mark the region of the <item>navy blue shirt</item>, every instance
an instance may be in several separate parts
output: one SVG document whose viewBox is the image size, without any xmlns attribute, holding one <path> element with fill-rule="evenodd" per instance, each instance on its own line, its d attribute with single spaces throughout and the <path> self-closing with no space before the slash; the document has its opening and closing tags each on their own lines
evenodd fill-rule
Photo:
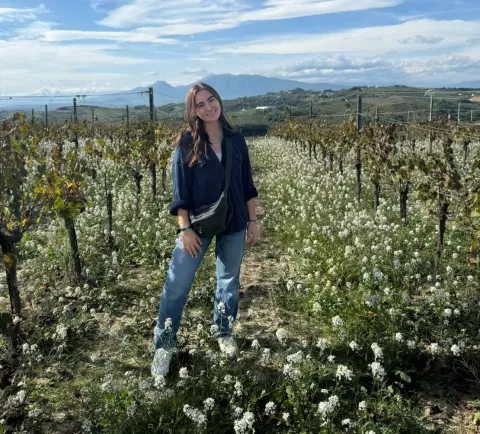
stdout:
<svg viewBox="0 0 480 434">
<path fill-rule="evenodd" d="M 182 133 L 180 142 L 175 150 L 172 168 L 173 194 L 173 201 L 170 207 L 170 213 L 176 217 L 180 208 L 188 211 L 196 209 L 201 206 L 211 204 L 218 200 L 225 187 L 226 159 L 227 159 L 226 142 L 227 135 L 232 136 L 232 158 L 231 179 L 228 193 L 230 205 L 233 209 L 232 219 L 223 234 L 228 234 L 241 231 L 246 227 L 248 220 L 248 211 L 246 202 L 259 195 L 253 183 L 252 172 L 246 141 L 242 134 L 235 131 L 231 132 L 225 131 L 222 143 L 222 156 L 220 161 L 209 144 L 207 148 L 207 154 L 202 156 L 192 167 L 188 167 L 189 155 L 193 146 L 193 138 L 190 131 Z"/>
</svg>

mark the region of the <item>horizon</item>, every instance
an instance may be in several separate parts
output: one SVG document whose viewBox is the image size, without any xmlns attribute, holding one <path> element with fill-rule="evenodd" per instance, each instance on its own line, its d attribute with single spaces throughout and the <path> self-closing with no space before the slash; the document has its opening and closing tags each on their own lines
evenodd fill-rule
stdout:
<svg viewBox="0 0 480 434">
<path fill-rule="evenodd" d="M 40 2 L 29 0 L 5 0 L 0 6 L 0 54 L 3 64 L 0 73 L 0 95 L 63 94 L 92 94 L 125 91 L 162 81 L 174 86 L 187 85 L 213 74 L 254 75 L 305 82 L 346 86 L 377 86 L 448 87 L 478 80 L 480 76 L 480 5 L 473 0 L 436 1 L 392 0 L 300 0 L 294 3 L 288 0 L 220 0 L 214 5 L 203 6 L 198 0 L 166 1 L 161 4 L 152 0 L 81 0 L 73 4 L 52 0 Z"/>
</svg>

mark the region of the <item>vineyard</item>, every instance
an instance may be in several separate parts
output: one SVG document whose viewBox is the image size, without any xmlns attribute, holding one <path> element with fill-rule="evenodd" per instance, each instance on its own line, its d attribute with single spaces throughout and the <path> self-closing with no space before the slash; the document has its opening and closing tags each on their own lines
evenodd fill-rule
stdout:
<svg viewBox="0 0 480 434">
<path fill-rule="evenodd" d="M 234 330 L 241 352 L 233 362 L 223 357 L 211 332 L 215 286 L 214 247 L 209 250 L 196 277 L 185 311 L 170 374 L 166 378 L 150 376 L 153 334 L 163 282 L 175 241 L 176 220 L 167 213 L 172 196 L 170 172 L 173 143 L 180 130 L 147 120 L 109 125 L 85 121 L 45 126 L 29 122 L 20 114 L 3 123 L 0 140 L 0 241 L 4 268 L 0 282 L 0 433 L 334 433 L 475 433 L 480 425 L 480 297 L 480 126 L 441 120 L 419 124 L 389 123 L 381 117 L 361 116 L 361 112 L 336 125 L 313 119 L 290 119 L 270 130 L 267 137 L 248 140 L 258 197 L 261 243 L 247 251 L 242 268 L 239 314 Z"/>
</svg>

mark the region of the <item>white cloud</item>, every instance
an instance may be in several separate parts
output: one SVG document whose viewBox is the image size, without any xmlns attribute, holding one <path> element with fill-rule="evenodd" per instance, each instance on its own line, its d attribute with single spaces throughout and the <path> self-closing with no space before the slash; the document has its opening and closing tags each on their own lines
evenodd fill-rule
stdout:
<svg viewBox="0 0 480 434">
<path fill-rule="evenodd" d="M 150 34 L 135 30 L 130 31 L 118 32 L 90 31 L 64 30 L 57 30 L 55 31 L 47 31 L 44 35 L 44 40 L 54 42 L 77 40 L 104 40 L 122 42 L 144 42 L 160 44 L 173 44 L 177 42 L 175 39 L 158 38 Z"/>
<path fill-rule="evenodd" d="M 327 52 L 360 52 L 364 53 L 413 52 L 431 50 L 431 44 L 418 43 L 418 38 L 436 41 L 435 47 L 446 49 L 460 49 L 465 46 L 465 39 L 480 36 L 480 21 L 469 21 L 455 20 L 449 21 L 417 20 L 394 25 L 360 28 L 331 33 L 295 35 L 273 35 L 255 40 L 245 41 L 240 44 L 221 47 L 217 51 L 221 53 L 280 54 L 293 54 Z M 402 43 L 398 38 L 403 35 L 403 40 L 410 38 L 417 38 L 417 43 L 411 44 Z M 443 39 L 439 41 L 440 34 Z"/>
<path fill-rule="evenodd" d="M 437 36 L 429 36 L 415 35 L 415 36 L 407 38 L 401 39 L 398 41 L 402 44 L 436 44 L 442 42 L 445 38 Z"/>
<path fill-rule="evenodd" d="M 16 29 L 15 33 L 19 36 L 11 40 L 17 40 L 30 39 L 51 42 L 58 42 L 80 40 L 98 40 L 122 42 L 129 42 L 134 43 L 143 42 L 159 44 L 173 44 L 177 42 L 176 40 L 167 38 L 159 38 L 152 34 L 140 30 L 122 31 L 89 31 L 67 30 L 52 30 L 52 28 L 58 24 L 50 22 L 36 21 L 23 28 Z"/>
<path fill-rule="evenodd" d="M 215 57 L 192 57 L 185 59 L 188 60 L 199 62 L 213 62 L 219 60 L 219 58 Z"/>
<path fill-rule="evenodd" d="M 126 87 L 122 89 L 111 87 L 111 82 L 106 82 L 105 85 L 98 85 L 96 81 L 92 81 L 94 82 L 88 83 L 84 86 L 78 87 L 67 87 L 61 88 L 53 86 L 45 86 L 32 92 L 28 93 L 29 96 L 38 96 L 45 95 L 43 96 L 56 95 L 88 95 L 98 93 L 103 93 L 115 91 L 115 92 L 129 90 L 130 88 Z M 77 101 L 81 103 L 85 100 L 81 98 Z M 119 74 L 118 77 L 124 77 L 124 74 Z"/>
<path fill-rule="evenodd" d="M 114 28 L 121 28 L 141 26 L 157 26 L 149 29 L 158 36 L 165 35 L 188 35 L 237 27 L 245 22 L 255 21 L 276 20 L 334 13 L 392 7 L 401 4 L 404 0 L 268 0 L 264 1 L 261 7 L 255 9 L 241 0 L 218 0 L 213 3 L 206 3 L 201 0 L 166 0 L 162 1 L 154 0 L 133 0 L 133 1 L 112 11 L 99 24 Z"/>
<path fill-rule="evenodd" d="M 393 7 L 402 3 L 402 0 L 359 0 L 355 1 L 349 0 L 329 0 L 325 1 L 311 0 L 269 0 L 264 3 L 266 7 L 256 10 L 247 12 L 240 15 L 241 21 L 255 21 L 284 19 L 344 12 Z"/>
<path fill-rule="evenodd" d="M 18 21 L 23 22 L 32 20 L 36 19 L 37 15 L 48 12 L 44 5 L 40 4 L 37 8 L 5 8 L 0 7 L 0 22 L 11 22 Z"/>
<path fill-rule="evenodd" d="M 133 0 L 133 1 L 110 12 L 107 17 L 100 21 L 99 24 L 115 28 L 121 28 L 141 26 L 166 26 L 170 25 L 173 28 L 178 25 L 202 23 L 206 18 L 207 21 L 206 26 L 211 28 L 210 24 L 220 21 L 223 18 L 230 18 L 224 14 L 230 14 L 234 11 L 245 9 L 246 6 L 235 0 L 218 0 L 213 3 L 206 3 L 201 0 L 166 0 L 162 1 L 154 0 Z M 172 33 L 162 32 L 162 34 L 174 34 Z"/>
<path fill-rule="evenodd" d="M 468 56 L 446 55 L 419 57 L 393 58 L 377 57 L 371 58 L 356 56 L 338 55 L 315 57 L 296 62 L 273 70 L 268 75 L 274 75 L 281 78 L 294 79 L 311 82 L 333 82 L 341 84 L 372 84 L 411 83 L 415 84 L 424 83 L 442 85 L 466 80 L 470 77 L 480 75 L 480 59 L 475 59 Z"/>
<path fill-rule="evenodd" d="M 43 37 L 46 32 L 50 31 L 52 27 L 53 27 L 57 24 L 53 22 L 40 21 L 36 21 L 31 23 L 27 26 L 21 28 L 17 28 L 15 31 L 17 37 L 12 39 L 35 39 Z"/>
<path fill-rule="evenodd" d="M 204 76 L 208 74 L 210 72 L 206 69 L 198 68 L 185 68 L 184 73 L 186 75 L 199 75 L 203 77 Z"/>
<path fill-rule="evenodd" d="M 104 86 L 106 81 L 112 81 L 112 87 L 123 87 L 127 81 L 125 77 L 131 78 L 136 76 L 131 69 L 147 63 L 147 59 L 129 57 L 121 53 L 117 46 L 106 44 L 81 44 L 61 45 L 28 40 L 4 41 L 0 40 L 0 56 L 2 63 L 0 70 L 0 92 L 13 92 L 23 94 L 39 87 L 39 82 L 52 82 L 56 86 L 63 82 L 62 87 L 82 87 L 94 80 L 98 81 L 100 86 Z"/>
</svg>

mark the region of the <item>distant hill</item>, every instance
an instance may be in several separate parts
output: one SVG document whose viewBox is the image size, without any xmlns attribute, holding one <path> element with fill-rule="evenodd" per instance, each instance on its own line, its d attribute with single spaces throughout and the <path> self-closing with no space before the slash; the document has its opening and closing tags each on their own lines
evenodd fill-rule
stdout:
<svg viewBox="0 0 480 434">
<path fill-rule="evenodd" d="M 464 82 L 458 83 L 452 86 L 452 87 L 457 88 L 480 88 L 480 81 L 473 81 L 469 82 Z"/>
<path fill-rule="evenodd" d="M 322 91 L 327 89 L 336 90 L 344 88 L 343 86 L 326 83 L 309 83 L 291 80 L 272 78 L 259 75 L 252 75 L 212 74 L 188 85 L 178 86 L 172 86 L 164 81 L 158 81 L 152 84 L 154 91 L 155 106 L 173 103 L 184 102 L 187 91 L 194 84 L 200 82 L 204 82 L 215 88 L 219 93 L 222 98 L 228 100 L 243 97 L 248 97 L 267 94 L 268 93 L 292 90 L 298 88 L 306 90 Z M 147 91 L 149 86 L 144 87 L 138 87 L 128 91 L 121 92 L 126 95 L 104 98 L 90 98 L 96 105 L 109 106 L 135 105 L 148 104 L 148 95 L 128 95 L 135 92 Z"/>
<path fill-rule="evenodd" d="M 340 122 L 346 117 L 356 114 L 356 99 L 358 87 L 329 92 L 296 89 L 233 99 L 225 99 L 225 109 L 233 126 L 248 135 L 262 135 L 273 124 L 283 122 L 289 109 L 290 116 L 296 119 L 319 119 L 331 122 Z M 461 102 L 461 121 L 468 121 L 480 122 L 480 90 L 434 89 L 392 86 L 388 87 L 374 86 L 361 88 L 364 99 L 363 112 L 368 120 L 377 115 L 382 119 L 404 122 L 424 122 L 428 120 L 430 100 L 427 90 L 435 95 L 433 114 L 435 118 L 443 118 L 448 115 L 456 117 Z M 100 107 L 88 97 L 86 101 L 82 101 L 78 107 L 78 119 L 91 121 L 93 113 L 98 121 L 112 123 L 120 122 L 126 118 L 126 105 L 115 107 Z M 156 99 L 156 120 L 179 126 L 183 123 L 185 106 L 183 93 L 177 103 L 163 104 Z M 49 122 L 54 123 L 63 122 L 72 118 L 71 99 L 56 110 L 49 104 Z M 148 98 L 145 96 L 138 105 L 129 104 L 130 120 L 145 119 L 149 118 Z M 14 112 L 3 105 L 5 101 L 0 101 L 0 118 L 10 118 Z M 35 109 L 35 122 L 45 122 L 45 110 Z M 175 86 L 159 88 L 169 95 L 178 90 Z M 32 115 L 31 107 L 21 111 L 31 120 Z M 129 91 L 142 91 L 143 87 Z M 472 94 L 478 94 L 479 98 L 472 98 Z M 159 82 L 157 84 L 169 86 L 167 83 Z M 134 94 L 119 97 L 138 96 Z M 189 87 L 185 85 L 182 93 Z"/>
<path fill-rule="evenodd" d="M 158 81 L 149 86 L 139 87 L 121 92 L 114 96 L 98 97 L 90 96 L 85 101 L 77 100 L 78 104 L 83 104 L 108 107 L 116 107 L 149 105 L 148 93 L 140 95 L 135 93 L 148 91 L 148 87 L 154 87 L 154 101 L 156 106 L 172 103 L 184 102 L 186 94 L 191 85 L 198 82 L 205 82 L 215 88 L 223 99 L 229 100 L 242 97 L 248 97 L 262 95 L 273 92 L 287 91 L 299 88 L 306 90 L 322 91 L 327 89 L 338 90 L 345 87 L 327 83 L 311 83 L 266 77 L 259 75 L 240 75 L 224 74 L 218 75 L 212 74 L 188 85 L 172 86 L 164 81 Z M 48 95 L 43 89 L 34 93 L 28 98 L 22 100 L 2 101 L 5 108 L 12 109 L 16 107 L 24 109 L 29 108 L 37 108 L 44 105 L 47 101 L 35 97 Z M 58 98 L 61 94 L 55 89 L 55 100 L 47 102 L 51 108 L 56 108 L 72 101 L 68 99 Z"/>
</svg>

